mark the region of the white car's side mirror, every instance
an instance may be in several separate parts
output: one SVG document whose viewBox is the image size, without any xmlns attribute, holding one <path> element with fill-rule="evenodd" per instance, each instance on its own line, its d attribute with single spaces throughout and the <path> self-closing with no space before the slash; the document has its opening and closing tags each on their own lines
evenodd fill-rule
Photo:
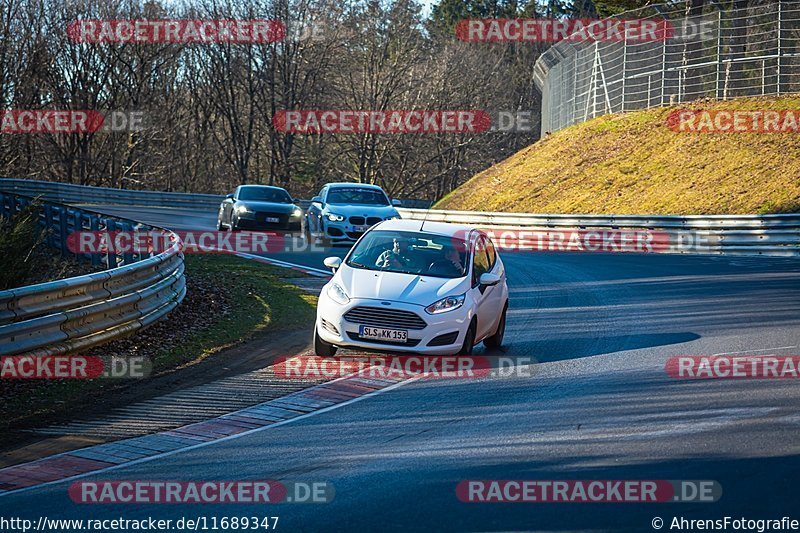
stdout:
<svg viewBox="0 0 800 533">
<path fill-rule="evenodd" d="M 479 279 L 480 285 L 487 286 L 491 286 L 496 285 L 500 283 L 501 279 L 499 275 L 487 272 L 481 275 Z"/>
<path fill-rule="evenodd" d="M 342 261 L 343 260 L 339 257 L 332 256 L 334 257 L 329 257 L 325 258 L 323 262 L 326 267 L 331 268 L 335 272 L 341 265 Z M 499 277 L 498 280 L 499 282 Z"/>
</svg>

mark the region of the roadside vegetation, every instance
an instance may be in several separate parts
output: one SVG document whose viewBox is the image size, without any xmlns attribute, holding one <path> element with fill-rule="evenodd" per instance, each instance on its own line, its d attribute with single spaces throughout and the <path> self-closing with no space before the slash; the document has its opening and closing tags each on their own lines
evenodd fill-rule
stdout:
<svg viewBox="0 0 800 533">
<path fill-rule="evenodd" d="M 101 346 L 81 355 L 98 356 L 146 356 L 153 365 L 153 376 L 175 371 L 214 356 L 225 349 L 264 334 L 310 326 L 314 318 L 316 297 L 306 293 L 285 279 L 300 274 L 228 255 L 191 255 L 186 257 L 187 295 L 183 303 L 164 320 L 133 336 Z M 72 416 L 76 405 L 82 405 L 89 401 L 102 401 L 102 397 L 125 387 L 136 387 L 138 380 L 57 380 L 0 380 L 0 429 L 29 424 L 41 424 L 43 419 L 61 415 Z"/>
<path fill-rule="evenodd" d="M 795 133 L 681 133 L 670 130 L 666 124 L 667 117 L 674 109 L 779 110 L 800 110 L 800 96 L 744 98 L 726 101 L 701 100 L 679 106 L 604 116 L 556 132 L 475 176 L 435 205 L 440 209 L 548 213 L 607 214 L 727 214 L 800 212 L 800 136 Z"/>
<path fill-rule="evenodd" d="M 43 233 L 38 224 L 39 209 L 37 205 L 32 204 L 10 218 L 0 218 L 0 291 L 25 285 L 32 277 L 37 257 L 37 250 L 43 240 Z"/>
</svg>

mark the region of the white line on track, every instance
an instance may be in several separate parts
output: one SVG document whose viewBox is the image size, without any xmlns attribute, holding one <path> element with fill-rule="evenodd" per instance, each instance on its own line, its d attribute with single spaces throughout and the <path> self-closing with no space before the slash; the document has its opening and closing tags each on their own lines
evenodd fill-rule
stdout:
<svg viewBox="0 0 800 533">
<path fill-rule="evenodd" d="M 161 453 L 157 455 L 145 457 L 120 464 L 58 480 L 43 483 L 33 486 L 13 490 L 0 494 L 0 498 L 33 490 L 48 486 L 67 482 L 99 474 L 116 470 L 189 451 L 232 440 L 304 419 L 342 407 L 400 387 L 406 384 L 416 381 L 421 378 L 414 377 L 352 399 L 289 419 L 266 426 L 257 428 L 211 441 L 204 442 L 182 448 Z M 318 387 L 349 378 L 354 375 L 348 375 L 318 386 Z"/>
</svg>

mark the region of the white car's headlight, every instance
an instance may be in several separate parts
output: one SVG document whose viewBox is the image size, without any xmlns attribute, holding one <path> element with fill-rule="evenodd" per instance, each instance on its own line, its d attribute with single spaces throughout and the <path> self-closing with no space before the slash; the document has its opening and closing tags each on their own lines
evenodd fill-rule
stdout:
<svg viewBox="0 0 800 533">
<path fill-rule="evenodd" d="M 250 213 L 254 213 L 254 211 L 250 209 L 245 205 L 240 205 L 236 207 L 236 212 L 239 214 Z"/>
<path fill-rule="evenodd" d="M 349 302 L 349 297 L 341 286 L 336 283 L 331 283 L 327 289 L 327 293 L 330 298 L 337 303 L 341 304 L 345 304 Z"/>
<path fill-rule="evenodd" d="M 299 208 L 295 208 L 292 213 L 291 216 L 295 218 L 297 218 L 301 217 L 302 213 L 302 210 Z"/>
<path fill-rule="evenodd" d="M 460 308 L 464 303 L 466 294 L 462 294 L 457 296 L 450 296 L 442 299 L 426 307 L 425 311 L 430 314 L 436 314 L 451 311 Z"/>
<path fill-rule="evenodd" d="M 344 216 L 332 213 L 329 213 L 327 216 L 328 220 L 334 222 L 339 222 L 345 220 Z"/>
</svg>

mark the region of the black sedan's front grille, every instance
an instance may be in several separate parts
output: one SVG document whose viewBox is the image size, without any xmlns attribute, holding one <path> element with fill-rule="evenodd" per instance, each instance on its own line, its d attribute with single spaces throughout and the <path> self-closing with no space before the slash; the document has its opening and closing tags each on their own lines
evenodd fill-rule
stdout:
<svg viewBox="0 0 800 533">
<path fill-rule="evenodd" d="M 283 213 L 263 212 L 255 212 L 255 222 L 268 225 L 282 226 L 281 227 L 286 225 L 288 220 L 288 215 Z M 279 222 L 267 222 L 267 218 L 273 219 L 277 218 Z"/>
<path fill-rule="evenodd" d="M 395 310 L 387 308 L 382 308 L 366 306 L 357 306 L 345 313 L 344 318 L 349 322 L 363 325 L 394 329 L 420 330 L 425 328 L 427 324 L 420 316 L 413 312 L 402 310 Z"/>
</svg>

